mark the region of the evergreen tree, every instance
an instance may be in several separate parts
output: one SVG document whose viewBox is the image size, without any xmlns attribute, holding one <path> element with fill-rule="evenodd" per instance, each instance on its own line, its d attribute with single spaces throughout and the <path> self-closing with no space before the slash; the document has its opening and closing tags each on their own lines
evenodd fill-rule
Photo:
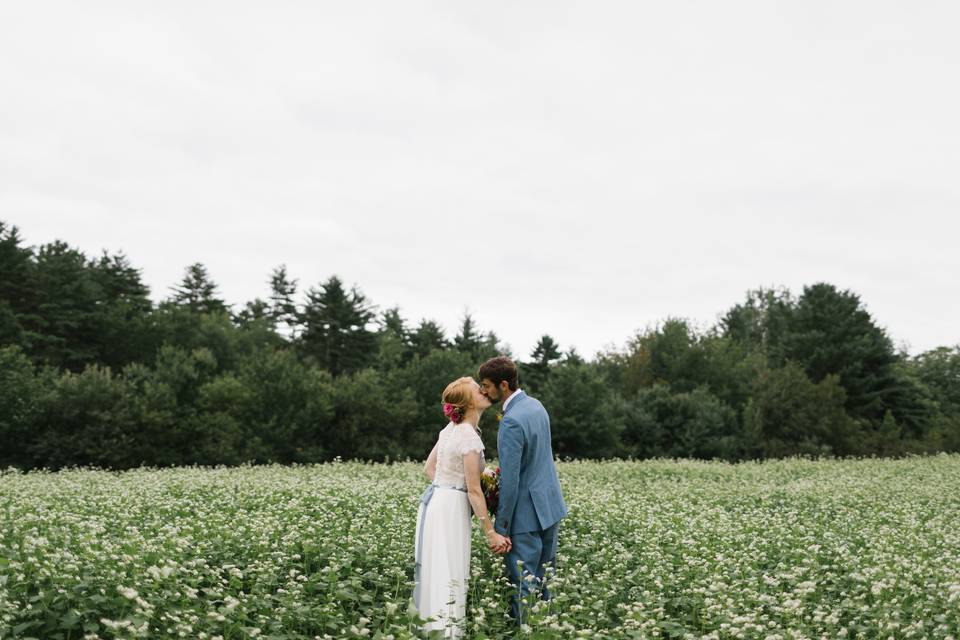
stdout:
<svg viewBox="0 0 960 640">
<path fill-rule="evenodd" d="M 36 336 L 30 329 L 36 328 L 40 320 L 37 314 L 37 293 L 36 289 L 34 255 L 30 248 L 22 247 L 18 228 L 0 220 L 0 344 L 18 344 L 28 351 Z"/>
<path fill-rule="evenodd" d="M 233 317 L 234 322 L 241 326 L 247 326 L 258 322 L 265 323 L 272 328 L 274 325 L 274 318 L 271 305 L 260 298 L 257 298 L 252 301 L 248 301 L 240 312 Z"/>
<path fill-rule="evenodd" d="M 188 266 L 180 284 L 171 288 L 174 294 L 171 299 L 174 304 L 185 307 L 194 312 L 203 314 L 222 313 L 227 311 L 227 304 L 217 296 L 217 286 L 210 277 L 205 266 L 198 262 Z"/>
<path fill-rule="evenodd" d="M 455 348 L 462 353 L 468 354 L 475 359 L 481 348 L 482 342 L 482 336 L 477 332 L 474 320 L 469 313 L 465 313 L 461 325 L 459 332 L 454 338 L 453 343 Z"/>
<path fill-rule="evenodd" d="M 148 360 L 153 355 L 149 337 L 151 313 L 153 306 L 149 296 L 149 289 L 142 281 L 140 271 L 132 266 L 124 254 L 110 255 L 104 252 L 98 260 L 92 261 L 88 264 L 93 279 L 99 287 L 101 298 L 94 320 L 96 331 L 97 362 L 117 370 L 132 362 Z"/>
<path fill-rule="evenodd" d="M 339 278 L 334 276 L 318 287 L 312 287 L 307 292 L 307 302 L 301 315 L 300 322 L 304 328 L 300 340 L 300 347 L 303 355 L 334 375 L 356 371 L 371 365 L 377 354 L 376 334 L 367 328 L 374 320 L 374 308 L 360 291 L 355 288 L 348 292 Z"/>
<path fill-rule="evenodd" d="M 394 307 L 384 312 L 380 319 L 380 329 L 377 336 L 379 344 L 378 367 L 382 370 L 395 369 L 410 359 L 413 354 L 409 332 L 398 308 Z"/>
<path fill-rule="evenodd" d="M 36 263 L 36 280 L 38 300 L 35 331 L 37 335 L 30 354 L 39 362 L 76 371 L 82 370 L 85 365 L 97 362 L 100 355 L 100 313 L 104 300 L 104 293 L 88 264 L 85 255 L 58 240 L 39 248 Z"/>
<path fill-rule="evenodd" d="M 539 392 L 547 381 L 549 376 L 551 364 L 561 359 L 563 354 L 555 340 L 550 335 L 542 335 L 531 354 L 531 362 L 520 364 L 525 387 L 535 394 Z"/>
<path fill-rule="evenodd" d="M 442 350 L 447 348 L 449 344 L 445 336 L 445 333 L 440 324 L 432 320 L 422 320 L 417 328 L 411 333 L 410 337 L 411 347 L 414 354 L 423 357 L 435 350 Z"/>
<path fill-rule="evenodd" d="M 809 378 L 816 383 L 831 375 L 837 375 L 847 394 L 846 407 L 851 416 L 869 420 L 878 426 L 887 409 L 894 409 L 893 397 L 897 384 L 893 368 L 897 359 L 891 342 L 884 331 L 875 325 L 869 313 L 863 308 L 857 295 L 849 291 L 840 291 L 831 284 L 819 283 L 805 288 L 793 314 L 785 341 L 785 357 L 802 365 Z"/>
<path fill-rule="evenodd" d="M 296 337 L 298 314 L 296 305 L 294 301 L 298 282 L 289 278 L 285 265 L 280 265 L 273 270 L 270 277 L 270 285 L 271 293 L 269 302 L 270 316 L 275 326 L 285 326 L 291 337 Z"/>
<path fill-rule="evenodd" d="M 109 255 L 105 250 L 99 259 L 90 263 L 94 279 L 100 287 L 105 301 L 109 305 L 123 308 L 129 316 L 141 315 L 149 312 L 152 308 L 152 304 L 149 298 L 149 288 L 142 282 L 140 270 L 133 267 L 125 254 Z"/>
<path fill-rule="evenodd" d="M 497 336 L 492 330 L 485 333 L 481 339 L 479 348 L 475 355 L 475 362 L 480 363 L 499 355 L 510 355 L 505 347 L 501 345 Z"/>
</svg>

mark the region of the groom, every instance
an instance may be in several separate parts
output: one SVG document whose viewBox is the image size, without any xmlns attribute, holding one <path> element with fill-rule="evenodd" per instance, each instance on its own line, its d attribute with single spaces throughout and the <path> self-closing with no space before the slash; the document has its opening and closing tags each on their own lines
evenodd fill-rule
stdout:
<svg viewBox="0 0 960 640">
<path fill-rule="evenodd" d="M 505 557 L 506 572 L 520 593 L 514 592 L 511 603 L 512 616 L 518 625 L 522 622 L 522 601 L 532 587 L 539 590 L 540 599 L 549 600 L 550 595 L 544 580 L 547 566 L 555 564 L 559 521 L 567 514 L 553 458 L 549 417 L 542 404 L 519 389 L 517 367 L 509 358 L 501 356 L 488 361 L 479 368 L 482 392 L 493 404 L 502 400 L 502 417 L 498 433 L 498 455 L 501 471 L 499 502 L 495 523 L 495 531 L 509 540 L 513 548 L 501 547 L 498 552 L 508 551 Z M 532 580 L 523 579 L 531 575 L 536 577 Z"/>
</svg>

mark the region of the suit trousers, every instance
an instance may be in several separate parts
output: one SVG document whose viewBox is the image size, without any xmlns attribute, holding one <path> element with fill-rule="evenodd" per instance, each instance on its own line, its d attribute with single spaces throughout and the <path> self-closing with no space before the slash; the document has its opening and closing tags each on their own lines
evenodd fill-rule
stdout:
<svg viewBox="0 0 960 640">
<path fill-rule="evenodd" d="M 504 561 L 508 577 L 515 586 L 511 598 L 511 615 L 517 625 L 523 622 L 523 607 L 529 594 L 534 591 L 536 596 L 543 600 L 549 600 L 551 596 L 546 583 L 546 572 L 548 568 L 555 568 L 559 522 L 544 530 L 510 534 L 512 549 L 505 557 Z"/>
</svg>

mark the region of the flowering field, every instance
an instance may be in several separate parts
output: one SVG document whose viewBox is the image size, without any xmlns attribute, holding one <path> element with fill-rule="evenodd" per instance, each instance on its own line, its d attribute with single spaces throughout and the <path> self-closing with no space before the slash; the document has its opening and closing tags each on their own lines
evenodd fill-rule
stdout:
<svg viewBox="0 0 960 640">
<path fill-rule="evenodd" d="M 536 607 L 523 631 L 540 638 L 952 638 L 960 635 L 960 455 L 903 460 L 787 461 L 740 465 L 663 461 L 560 464 L 561 481 L 572 513 L 562 525 L 554 601 Z M 329 638 L 336 637 L 407 638 L 418 636 L 408 605 L 411 590 L 415 506 L 425 482 L 417 464 L 381 465 L 339 463 L 319 466 L 152 470 L 118 473 L 84 470 L 55 473 L 0 473 L 0 638 Z M 495 638 L 510 635 L 504 582 L 497 559 L 488 554 L 475 529 L 473 578 L 468 605 L 467 638 Z"/>
</svg>

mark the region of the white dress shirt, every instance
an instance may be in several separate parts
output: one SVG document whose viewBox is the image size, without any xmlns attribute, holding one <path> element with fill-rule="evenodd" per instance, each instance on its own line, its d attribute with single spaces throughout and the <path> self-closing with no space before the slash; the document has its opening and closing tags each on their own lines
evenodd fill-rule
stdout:
<svg viewBox="0 0 960 640">
<path fill-rule="evenodd" d="M 517 395 L 521 390 L 519 387 L 504 401 L 502 408 L 503 413 L 505 413 L 509 404 Z"/>
</svg>

